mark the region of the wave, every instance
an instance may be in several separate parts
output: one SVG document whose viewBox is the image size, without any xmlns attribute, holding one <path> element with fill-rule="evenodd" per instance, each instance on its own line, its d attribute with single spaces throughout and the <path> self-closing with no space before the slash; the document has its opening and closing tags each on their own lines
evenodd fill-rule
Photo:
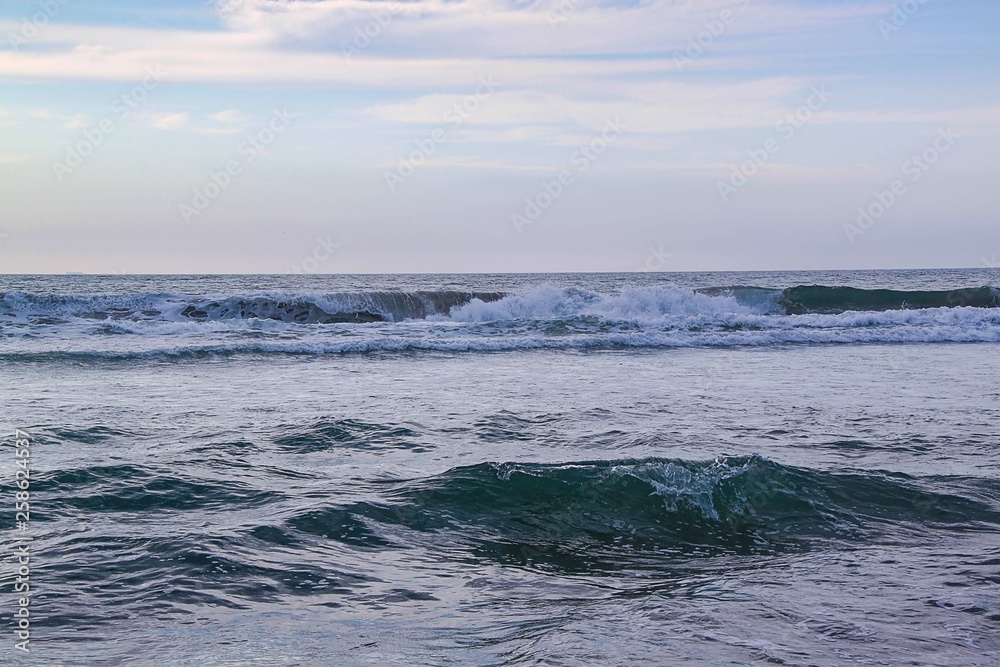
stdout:
<svg viewBox="0 0 1000 667">
<path fill-rule="evenodd" d="M 782 465 L 757 455 L 698 461 L 657 458 L 553 464 L 529 463 L 487 463 L 452 469 L 438 476 L 403 482 L 387 493 L 384 504 L 365 502 L 310 510 L 290 520 L 285 528 L 359 546 L 380 547 L 404 537 L 399 529 L 439 538 L 450 546 L 503 558 L 530 558 L 564 562 L 577 557 L 589 567 L 603 556 L 612 565 L 618 556 L 641 560 L 643 554 L 666 554 L 770 551 L 818 540 L 873 539 L 898 530 L 923 530 L 932 524 L 960 531 L 993 530 L 1000 524 L 1000 512 L 983 502 L 946 491 L 930 490 L 925 482 L 899 474 L 834 473 Z"/>
<path fill-rule="evenodd" d="M 476 299 L 452 309 L 447 319 L 459 322 L 499 322 L 523 320 L 579 320 L 588 318 L 605 322 L 622 322 L 657 323 L 665 320 L 739 325 L 749 316 L 771 316 L 771 324 L 782 316 L 792 316 L 788 321 L 795 326 L 812 326 L 821 321 L 811 316 L 862 314 L 857 320 L 867 320 L 872 313 L 906 312 L 961 309 L 1000 310 L 1000 289 L 985 287 L 946 291 L 912 291 L 870 290 L 846 287 L 802 286 L 784 289 L 773 289 L 749 286 L 716 287 L 693 290 L 666 285 L 655 287 L 624 287 L 619 294 L 607 295 L 580 288 L 541 287 L 522 294 L 514 294 L 489 302 Z"/>
<path fill-rule="evenodd" d="M 93 321 L 127 321 L 208 322 L 239 320 L 271 320 L 297 324 L 322 324 L 396 322 L 417 319 L 449 319 L 459 322 L 499 321 L 521 319 L 559 319 L 588 316 L 617 321 L 639 321 L 668 316 L 727 314 L 801 315 L 965 307 L 1000 308 L 1000 291 L 991 286 L 947 291 L 901 291 L 819 286 L 799 286 L 781 290 L 749 286 L 712 287 L 694 290 L 668 285 L 652 287 L 625 287 L 619 293 L 609 295 L 578 287 L 562 288 L 543 286 L 521 293 L 461 291 L 383 291 L 322 294 L 265 294 L 222 296 L 191 296 L 148 293 L 130 295 L 108 294 L 66 296 L 10 292 L 0 295 L 0 321 L 48 325 L 64 324 L 73 319 Z"/>
<path fill-rule="evenodd" d="M 738 303 L 774 314 L 796 315 L 807 314 L 836 314 L 848 312 L 878 312 L 894 310 L 913 310 L 962 307 L 1000 308 L 1000 290 L 990 286 L 949 290 L 925 291 L 910 291 L 814 285 L 801 285 L 780 290 L 748 286 L 716 287 L 699 289 L 698 292 L 714 296 L 727 296 L 735 299 Z"/>
<path fill-rule="evenodd" d="M 306 453 L 342 449 L 353 449 L 373 451 L 400 449 L 406 449 L 416 453 L 427 452 L 429 448 L 422 446 L 415 431 L 403 426 L 389 426 L 352 419 L 326 420 L 317 422 L 304 429 L 289 424 L 283 428 L 288 434 L 277 439 L 274 443 L 290 453 Z"/>
<path fill-rule="evenodd" d="M 454 308 L 474 300 L 488 302 L 503 298 L 503 293 L 443 290 L 405 292 L 383 291 L 324 294 L 266 294 L 223 296 L 192 296 L 149 293 L 129 295 L 107 294 L 67 296 L 10 292 L 0 295 L 0 318 L 34 324 L 66 324 L 73 318 L 95 321 L 143 321 L 196 322 L 238 320 L 274 320 L 288 323 L 315 324 L 366 323 L 426 318 L 435 315 L 448 313 Z"/>
<path fill-rule="evenodd" d="M 49 494 L 49 503 L 53 515 L 67 514 L 72 515 L 73 511 L 130 513 L 135 512 L 200 510 L 260 506 L 275 502 L 282 497 L 279 492 L 254 489 L 248 485 L 229 479 L 223 486 L 210 479 L 187 479 L 167 471 L 128 465 L 103 465 L 71 470 L 61 470 L 39 478 L 34 484 L 38 490 Z"/>
<path fill-rule="evenodd" d="M 961 307 L 1000 308 L 1000 291 L 993 287 L 970 288 L 945 291 L 903 291 L 883 289 L 863 289 L 847 287 L 830 287 L 813 285 L 790 288 L 782 291 L 779 301 L 784 307 L 787 314 L 818 313 L 838 313 L 848 311 L 876 311 Z"/>
<path fill-rule="evenodd" d="M 914 343 L 1000 343 L 1000 313 L 994 287 L 944 292 L 903 292 L 803 286 L 782 290 L 743 286 L 692 290 L 669 285 L 625 288 L 610 295 L 578 287 L 543 286 L 517 293 L 457 291 L 357 292 L 326 294 L 263 294 L 221 297 L 160 294 L 59 296 L 10 292 L 0 295 L 0 359 L 25 361 L 199 357 L 211 355 L 268 354 L 318 355 L 432 351 L 449 352 L 759 346 L 813 344 Z"/>
</svg>

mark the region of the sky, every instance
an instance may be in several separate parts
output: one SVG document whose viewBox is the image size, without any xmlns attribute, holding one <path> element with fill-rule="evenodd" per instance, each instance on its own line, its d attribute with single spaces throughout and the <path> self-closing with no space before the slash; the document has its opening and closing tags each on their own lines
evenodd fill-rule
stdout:
<svg viewBox="0 0 1000 667">
<path fill-rule="evenodd" d="M 5 0 L 0 6 L 0 273 L 362 273 L 747 270 L 975 267 L 1000 265 L 1000 3 L 990 0 L 825 1 L 819 0 L 189 0 L 165 1 Z"/>
</svg>

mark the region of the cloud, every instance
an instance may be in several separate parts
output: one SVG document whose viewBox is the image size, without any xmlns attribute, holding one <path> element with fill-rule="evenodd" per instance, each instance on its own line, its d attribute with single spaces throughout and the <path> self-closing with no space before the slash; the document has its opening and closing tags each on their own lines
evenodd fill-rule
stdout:
<svg viewBox="0 0 1000 667">
<path fill-rule="evenodd" d="M 853 111 L 829 112 L 822 118 L 825 123 L 857 123 L 880 124 L 914 123 L 943 126 L 952 126 L 960 136 L 1000 136 L 1000 104 L 995 104 L 961 109 L 927 110 Z"/>
<path fill-rule="evenodd" d="M 533 90 L 499 91 L 483 101 L 465 122 L 470 125 L 506 125 L 523 126 L 544 123 L 555 125 L 566 124 L 595 131 L 603 127 L 609 118 L 621 118 L 630 132 L 669 133 L 711 129 L 771 126 L 786 113 L 791 102 L 798 99 L 808 88 L 807 82 L 786 78 L 774 78 L 735 84 L 697 84 L 672 82 L 640 83 L 621 89 L 614 96 L 582 97 Z M 399 102 L 376 104 L 366 111 L 375 118 L 388 122 L 419 124 L 444 124 L 446 111 L 462 104 L 465 95 L 433 94 Z"/>
<path fill-rule="evenodd" d="M 349 63 L 338 53 L 273 51 L 245 41 L 242 36 L 223 34 L 208 37 L 200 34 L 176 33 L 172 36 L 173 45 L 152 45 L 116 50 L 98 58 L 82 58 L 71 51 L 22 52 L 0 51 L 0 75 L 36 80 L 65 78 L 130 82 L 141 81 L 148 69 L 162 68 L 172 81 L 250 83 L 323 84 L 334 89 L 464 89 L 482 76 L 495 75 L 507 85 L 548 87 L 573 81 L 575 85 L 605 85 L 630 77 L 677 74 L 672 61 L 664 59 L 530 59 L 459 57 L 395 57 L 359 58 Z M 161 41 L 163 36 L 150 31 L 150 41 Z M 176 48 L 176 43 L 187 44 L 184 48 Z"/>
<path fill-rule="evenodd" d="M 33 156 L 26 154 L 4 153 L 0 153 L 0 165 L 6 165 L 21 164 L 31 160 Z"/>
<path fill-rule="evenodd" d="M 190 115 L 186 113 L 164 113 L 162 114 L 154 114 L 149 116 L 149 123 L 151 127 L 162 130 L 174 130 L 183 129 L 187 124 Z"/>
<path fill-rule="evenodd" d="M 89 126 L 88 116 L 82 114 L 72 115 L 61 114 L 48 109 L 37 108 L 30 110 L 29 114 L 31 118 L 39 120 L 46 120 L 60 122 L 65 129 L 74 130 Z"/>
<path fill-rule="evenodd" d="M 535 165 L 496 160 L 482 159 L 470 156 L 451 156 L 447 157 L 436 157 L 428 159 L 423 163 L 422 167 L 433 168 L 474 169 L 494 171 L 537 172 L 549 173 L 555 170 L 551 165 Z M 394 169 L 398 166 L 398 162 L 388 162 L 379 166 L 385 169 Z"/>
<path fill-rule="evenodd" d="M 0 53 L 0 75 L 34 78 L 137 79 L 149 67 L 162 66 L 174 81 L 311 82 L 350 88 L 401 88 L 454 87 L 489 73 L 503 74 L 511 84 L 546 87 L 580 79 L 598 85 L 651 73 L 662 76 L 680 74 L 674 59 L 726 10 L 737 15 L 696 61 L 700 68 L 731 59 L 744 65 L 751 40 L 766 40 L 773 51 L 775 38 L 788 40 L 797 47 L 812 34 L 833 32 L 861 20 L 870 21 L 876 8 L 863 4 L 830 5 L 769 0 L 644 0 L 626 5 L 594 0 L 539 0 L 525 4 L 492 0 L 419 0 L 412 2 L 373 2 L 362 0 L 220 0 L 221 29 L 203 31 L 53 24 L 34 41 L 35 49 Z M 550 17 L 568 2 L 575 9 L 554 25 Z M 362 44 L 361 54 L 347 61 L 342 50 Z"/>
<path fill-rule="evenodd" d="M 789 183 L 880 183 L 892 177 L 890 173 L 870 165 L 840 166 L 822 166 L 777 162 L 770 162 L 761 166 L 754 175 L 755 180 Z M 629 169 L 640 171 L 668 171 L 693 176 L 724 180 L 729 178 L 740 165 L 727 163 L 653 162 L 628 164 Z"/>
<path fill-rule="evenodd" d="M 219 27 L 208 31 L 52 24 L 36 39 L 35 49 L 0 53 L 0 76 L 39 79 L 74 79 L 140 81 L 150 67 L 168 72 L 170 82 L 212 82 L 322 86 L 330 90 L 387 92 L 394 100 L 364 109 L 368 118 L 389 123 L 440 124 L 442 112 L 473 90 L 479 77 L 494 77 L 503 86 L 469 122 L 473 127 L 538 127 L 564 125 L 563 134 L 549 136 L 552 143 L 567 142 L 569 132 L 599 129 L 608 118 L 621 117 L 634 132 L 649 134 L 770 125 L 788 105 L 787 97 L 814 81 L 777 77 L 747 79 L 746 67 L 759 56 L 749 45 L 766 40 L 770 51 L 780 52 L 772 41 L 789 40 L 797 46 L 812 35 L 829 33 L 885 12 L 866 4 L 795 3 L 782 0 L 642 0 L 627 4 L 595 0 L 418 0 L 410 2 L 355 0 L 218 0 Z M 733 18 L 690 67 L 680 71 L 675 58 L 726 11 Z M 246 120 L 237 109 L 227 109 L 208 114 L 209 121 L 233 126 Z M 178 129 L 188 124 L 184 114 L 164 114 L 151 121 L 158 129 Z M 365 49 L 348 61 L 341 50 L 355 43 L 362 35 Z M 227 132 L 220 127 L 205 127 L 202 132 Z"/>
<path fill-rule="evenodd" d="M 352 0 L 320 0 L 293 2 L 270 0 L 224 0 L 218 3 L 221 19 L 230 30 L 256 35 L 275 44 L 288 42 L 341 45 L 341 41 L 378 53 L 427 53 L 439 56 L 470 55 L 485 57 L 542 55 L 655 54 L 682 49 L 710 23 L 726 17 L 724 31 L 742 37 L 787 34 L 797 39 L 804 34 L 828 32 L 847 21 L 870 20 L 885 13 L 885 8 L 862 3 L 827 5 L 770 0 L 649 0 L 632 3 L 612 3 L 601 0 L 536 0 L 530 3 L 499 0 L 420 0 L 407 2 Z"/>
<path fill-rule="evenodd" d="M 108 52 L 112 47 L 104 45 L 79 44 L 74 47 L 73 52 L 87 58 L 99 58 Z"/>
<path fill-rule="evenodd" d="M 77 115 L 68 119 L 64 125 L 65 129 L 73 130 L 89 126 L 88 125 L 87 115 Z"/>
<path fill-rule="evenodd" d="M 207 117 L 213 121 L 225 123 L 237 123 L 244 122 L 245 118 L 243 114 L 237 110 L 233 109 L 226 110 L 211 114 Z"/>
</svg>

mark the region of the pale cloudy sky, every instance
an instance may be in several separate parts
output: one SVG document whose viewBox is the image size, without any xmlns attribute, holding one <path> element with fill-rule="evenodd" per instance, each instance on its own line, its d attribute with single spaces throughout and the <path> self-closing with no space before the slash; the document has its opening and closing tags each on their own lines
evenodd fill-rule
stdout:
<svg viewBox="0 0 1000 667">
<path fill-rule="evenodd" d="M 0 272 L 428 272 L 689 270 L 981 266 L 1000 255 L 1000 4 L 992 0 L 911 0 L 855 2 L 816 0 L 218 0 L 150 1 L 6 0 L 0 14 Z"/>
</svg>

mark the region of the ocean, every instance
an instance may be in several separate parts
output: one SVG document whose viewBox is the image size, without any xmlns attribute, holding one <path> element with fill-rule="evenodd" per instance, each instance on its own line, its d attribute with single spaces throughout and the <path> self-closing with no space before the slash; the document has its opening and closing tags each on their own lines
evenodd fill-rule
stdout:
<svg viewBox="0 0 1000 667">
<path fill-rule="evenodd" d="M 3 435 L 4 665 L 382 665 L 461 666 L 1000 665 L 1000 269 L 901 271 L 492 275 L 220 276 L 0 276 L 0 431 Z"/>
</svg>

